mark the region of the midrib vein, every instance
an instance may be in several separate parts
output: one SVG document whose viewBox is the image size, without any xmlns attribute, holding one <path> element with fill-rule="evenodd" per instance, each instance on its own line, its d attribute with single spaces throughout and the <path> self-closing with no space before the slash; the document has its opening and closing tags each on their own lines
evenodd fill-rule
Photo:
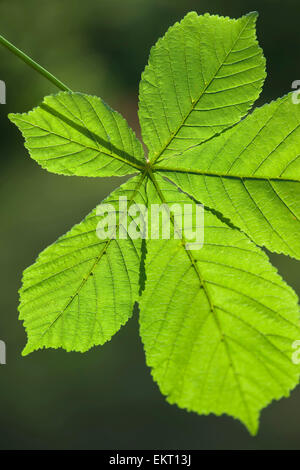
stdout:
<svg viewBox="0 0 300 470">
<path fill-rule="evenodd" d="M 188 174 L 192 174 L 205 176 L 216 177 L 231 179 L 247 179 L 267 181 L 294 182 L 300 182 L 300 179 L 276 177 L 269 176 L 244 175 L 221 173 L 214 172 L 189 168 L 160 166 L 153 167 L 153 171 L 162 172 L 179 173 Z"/>
<path fill-rule="evenodd" d="M 17 118 L 18 120 L 33 127 L 41 130 L 50 134 L 68 141 L 68 142 L 73 143 L 80 146 L 85 149 L 89 149 L 97 152 L 98 153 L 102 153 L 107 156 L 120 161 L 136 169 L 143 170 L 144 166 L 142 164 L 140 165 L 134 163 L 121 157 L 116 154 L 112 154 L 105 151 L 102 148 L 90 146 L 91 145 L 86 145 L 82 143 L 49 130 L 39 125 L 36 125 L 32 123 L 18 117 Z M 27 139 L 25 138 L 25 139 L 27 143 Z"/>
</svg>

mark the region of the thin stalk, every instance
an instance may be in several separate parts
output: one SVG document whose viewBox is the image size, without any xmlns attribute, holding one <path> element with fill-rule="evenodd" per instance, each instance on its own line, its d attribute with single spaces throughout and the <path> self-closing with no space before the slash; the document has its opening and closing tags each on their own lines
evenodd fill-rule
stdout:
<svg viewBox="0 0 300 470">
<path fill-rule="evenodd" d="M 2 36 L 0 34 L 0 43 L 18 57 L 24 62 L 43 76 L 60 89 L 64 91 L 72 91 L 71 89 L 44 68 L 38 64 L 32 59 L 23 52 L 16 47 Z"/>
</svg>

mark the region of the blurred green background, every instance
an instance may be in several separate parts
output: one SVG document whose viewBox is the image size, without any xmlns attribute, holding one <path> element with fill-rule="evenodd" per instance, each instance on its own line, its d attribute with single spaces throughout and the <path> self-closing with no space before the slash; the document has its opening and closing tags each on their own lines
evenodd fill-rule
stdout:
<svg viewBox="0 0 300 470">
<path fill-rule="evenodd" d="M 44 95 L 58 91 L 53 86 L 0 46 L 0 79 L 7 83 L 7 105 L 0 105 L 1 159 L 1 292 L 0 337 L 7 345 L 7 365 L 0 367 L 0 449 L 272 449 L 300 449 L 300 387 L 289 398 L 274 403 L 262 413 L 261 428 L 257 437 L 252 439 L 240 423 L 228 417 L 200 417 L 167 404 L 154 383 L 144 361 L 143 349 L 138 336 L 137 315 L 109 343 L 83 354 L 49 350 L 37 352 L 25 358 L 19 355 L 25 343 L 25 334 L 21 323 L 17 320 L 18 290 L 23 269 L 33 262 L 40 251 L 82 218 L 119 184 L 119 179 L 99 179 L 57 176 L 44 171 L 27 156 L 20 134 L 7 119 L 7 113 L 27 111 L 40 102 Z M 175 0 L 63 0 L 42 1 L 32 0 L 0 0 L 0 32 L 56 75 L 74 90 L 99 95 L 124 115 L 139 135 L 137 116 L 137 94 L 140 75 L 147 61 L 149 49 L 168 27 L 192 9 L 200 13 L 208 12 L 237 17 L 251 10 L 259 10 L 258 36 L 267 58 L 268 77 L 259 104 L 283 95 L 290 90 L 292 81 L 300 78 L 299 22 L 300 0 L 238 0 Z M 299 263 L 281 256 L 272 256 L 273 261 L 287 281 L 300 293 Z"/>
</svg>

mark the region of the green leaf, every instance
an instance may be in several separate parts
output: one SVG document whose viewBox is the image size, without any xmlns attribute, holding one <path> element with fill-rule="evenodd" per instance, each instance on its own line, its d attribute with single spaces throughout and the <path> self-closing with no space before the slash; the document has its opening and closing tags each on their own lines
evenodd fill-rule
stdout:
<svg viewBox="0 0 300 470">
<path fill-rule="evenodd" d="M 117 218 L 108 226 L 117 228 L 100 239 L 98 229 L 104 218 L 96 209 L 82 222 L 44 251 L 34 265 L 25 270 L 21 292 L 20 317 L 24 323 L 29 338 L 24 354 L 43 347 L 62 347 L 67 350 L 84 351 L 109 340 L 130 317 L 135 302 L 140 302 L 140 327 L 148 364 L 162 392 L 170 402 L 202 414 L 228 414 L 241 420 L 253 435 L 257 430 L 260 410 L 273 400 L 289 394 L 299 381 L 300 369 L 293 360 L 295 343 L 300 337 L 298 296 L 283 281 L 258 245 L 300 258 L 300 158 L 300 106 L 293 104 L 291 94 L 264 106 L 241 121 L 259 95 L 265 75 L 265 61 L 256 39 L 255 26 L 257 14 L 251 13 L 237 20 L 192 12 L 173 26 L 151 51 L 150 58 L 141 80 L 139 114 L 144 141 L 149 150 L 148 159 L 144 158 L 142 146 L 124 119 L 98 98 L 78 93 L 67 92 L 45 98 L 43 104 L 27 114 L 9 116 L 23 133 L 31 157 L 48 170 L 65 175 L 101 176 L 138 174 L 105 199 Z M 186 217 L 170 215 L 170 239 L 152 237 L 153 204 L 169 214 L 173 204 L 184 213 L 187 203 L 194 212 L 199 201 L 205 205 L 204 244 L 189 250 L 190 230 L 179 225 Z M 133 210 L 123 219 L 119 198 L 126 196 L 132 209 L 134 204 L 144 205 L 148 212 L 143 228 L 148 228 L 148 239 L 143 241 L 144 233 Z M 132 223 L 136 234 L 124 237 L 125 221 Z M 193 215 L 193 229 L 201 229 L 202 223 Z M 54 83 L 56 79 L 42 68 L 42 73 Z"/>
<path fill-rule="evenodd" d="M 28 342 L 23 354 L 28 354 L 34 350 L 46 347 L 58 348 L 62 347 L 68 351 L 86 351 L 95 345 L 104 344 L 125 324 L 132 313 L 134 303 L 138 299 L 141 240 L 121 239 L 115 238 L 99 239 L 96 230 L 101 218 L 94 209 L 80 224 L 74 226 L 71 230 L 42 252 L 35 263 L 24 271 L 22 288 L 20 292 L 20 318 L 24 323 L 28 336 Z M 129 204 L 143 202 L 143 177 L 134 177 L 115 191 L 103 202 L 118 208 L 119 198 L 126 196 Z"/>
<path fill-rule="evenodd" d="M 144 159 L 142 146 L 122 116 L 114 111 L 99 98 L 79 93 L 63 92 L 45 98 L 43 104 L 26 114 L 10 114 L 8 118 L 19 127 L 26 141 L 25 145 L 33 159 L 37 161 L 43 168 L 55 173 L 67 175 L 90 176 L 120 176 L 135 173 L 144 166 Z"/>
<path fill-rule="evenodd" d="M 152 375 L 169 402 L 202 414 L 214 413 L 218 415 L 226 413 L 243 421 L 253 435 L 257 432 L 259 410 L 275 399 L 288 395 L 290 390 L 298 384 L 300 368 L 292 363 L 292 344 L 300 335 L 297 296 L 282 280 L 268 260 L 267 256 L 239 231 L 230 228 L 207 209 L 205 215 L 205 241 L 203 249 L 189 252 L 179 240 L 148 240 L 147 247 L 146 269 L 147 275 L 146 285 L 140 306 L 140 330 L 146 353 L 147 363 L 152 369 Z M 190 203 L 189 199 L 172 185 L 157 176 L 157 183 L 168 205 Z M 152 204 L 160 202 L 155 188 L 148 185 L 148 199 Z"/>
<path fill-rule="evenodd" d="M 209 15 L 198 16 L 195 12 L 191 12 L 179 23 L 170 28 L 166 34 L 151 50 L 149 63 L 144 72 L 140 84 L 140 97 L 139 114 L 143 138 L 150 151 L 149 158 L 155 160 L 162 159 L 174 153 L 211 138 L 216 134 L 238 122 L 259 96 L 266 74 L 263 53 L 256 40 L 255 25 L 258 13 L 251 13 L 237 20 Z"/>
<path fill-rule="evenodd" d="M 300 259 L 300 166 L 299 152 L 300 132 L 300 106 L 293 104 L 291 93 L 275 102 L 257 109 L 240 123 L 209 142 L 168 158 L 162 164 L 167 171 L 163 173 L 183 190 L 206 205 L 219 211 L 252 238 L 257 244 L 266 246 L 270 250 L 285 254 Z"/>
</svg>

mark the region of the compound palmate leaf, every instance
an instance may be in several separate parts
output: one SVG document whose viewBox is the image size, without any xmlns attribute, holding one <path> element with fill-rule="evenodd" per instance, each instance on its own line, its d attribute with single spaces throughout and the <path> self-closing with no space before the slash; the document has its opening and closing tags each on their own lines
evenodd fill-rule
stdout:
<svg viewBox="0 0 300 470">
<path fill-rule="evenodd" d="M 257 14 L 251 13 L 237 20 L 192 12 L 168 30 L 152 49 L 140 86 L 139 116 L 143 138 L 149 152 L 145 159 L 141 144 L 124 119 L 98 98 L 79 93 L 65 92 L 47 97 L 41 105 L 27 114 L 14 114 L 9 117 L 21 130 L 31 157 L 47 170 L 64 175 L 107 176 L 140 174 L 131 178 L 105 200 L 118 215 L 116 225 L 122 227 L 118 202 L 120 197 L 148 209 L 146 227 L 152 227 L 152 207 L 160 207 L 169 214 L 172 227 L 169 239 L 157 239 L 138 227 L 135 236 L 119 237 L 113 232 L 100 240 L 97 233 L 99 217 L 97 210 L 43 252 L 34 265 L 25 270 L 21 292 L 20 317 L 24 323 L 29 338 L 24 354 L 43 347 L 62 347 L 68 351 L 84 351 L 108 341 L 130 317 L 137 301 L 140 308 L 140 330 L 145 349 L 147 362 L 162 392 L 170 402 L 202 414 L 228 414 L 241 420 L 254 435 L 257 431 L 259 411 L 273 400 L 289 394 L 299 381 L 299 366 L 292 360 L 294 342 L 300 339 L 299 307 L 296 294 L 281 278 L 257 244 L 300 259 L 300 159 L 300 109 L 289 94 L 243 118 L 259 95 L 265 76 L 265 60 L 256 38 L 255 26 Z M 204 203 L 204 246 L 189 249 L 186 229 L 179 230 L 167 206 L 195 208 Z M 138 226 L 138 221 L 127 213 L 127 217 Z M 193 219 L 193 229 L 198 228 L 198 221 Z"/>
</svg>

